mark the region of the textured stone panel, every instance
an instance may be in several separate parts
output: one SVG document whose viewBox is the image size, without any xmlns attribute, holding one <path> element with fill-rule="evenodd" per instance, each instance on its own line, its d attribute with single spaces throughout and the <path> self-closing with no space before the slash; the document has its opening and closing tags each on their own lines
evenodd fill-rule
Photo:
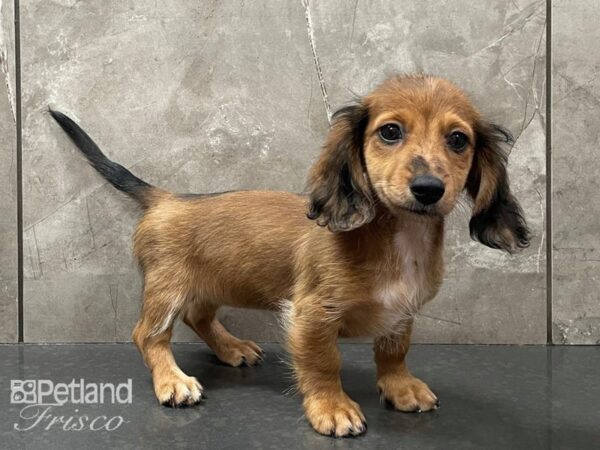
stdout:
<svg viewBox="0 0 600 450">
<path fill-rule="evenodd" d="M 387 76 L 400 72 L 424 72 L 448 78 L 466 90 L 488 118 L 509 128 L 517 140 L 511 152 L 509 168 L 513 190 L 524 208 L 533 236 L 530 248 L 517 256 L 508 256 L 471 241 L 468 235 L 469 207 L 462 207 L 448 220 L 447 247 L 447 274 L 444 286 L 436 299 L 425 307 L 416 327 L 416 339 L 421 342 L 510 343 L 543 343 L 546 338 L 545 245 L 545 120 L 544 116 L 545 62 L 545 2 L 528 0 L 475 2 L 468 0 L 437 0 L 398 2 L 381 0 L 349 2 L 339 0 L 324 2 L 309 2 L 307 10 L 313 32 L 313 44 L 318 56 L 331 112 L 349 101 L 353 96 L 367 93 Z"/>
<path fill-rule="evenodd" d="M 128 340 L 141 303 L 141 281 L 132 257 L 130 240 L 138 212 L 132 202 L 106 184 L 86 163 L 46 112 L 48 105 L 66 112 L 78 120 L 108 154 L 151 183 L 179 192 L 206 192 L 252 188 L 301 190 L 309 164 L 313 161 L 328 124 L 309 43 L 303 6 L 300 2 L 195 2 L 115 1 L 92 2 L 35 0 L 22 3 L 24 139 L 24 206 L 25 336 L 27 341 L 115 341 Z M 273 332 L 256 313 L 224 311 L 225 321 L 236 334 L 270 340 Z M 192 333 L 182 330 L 177 333 L 180 339 L 193 339 Z"/>
<path fill-rule="evenodd" d="M 552 30 L 553 55 L 552 62 L 552 164 L 553 171 L 552 192 L 553 227 L 553 339 L 555 343 L 572 344 L 600 344 L 600 291 L 598 287 L 600 280 L 600 227 L 598 219 L 600 215 L 600 181 L 598 177 L 600 162 L 598 157 L 600 120 L 600 78 L 598 74 L 600 67 L 599 29 L 600 11 L 596 2 L 554 0 L 552 4 L 553 25 Z"/>
<path fill-rule="evenodd" d="M 18 334 L 17 301 L 18 290 L 17 279 L 18 266 L 17 261 L 17 205 L 16 138 L 15 113 L 14 26 L 13 1 L 0 1 L 0 143 L 0 219 L 0 342 L 16 342 Z"/>
<path fill-rule="evenodd" d="M 451 78 L 466 89 L 489 117 L 509 127 L 517 137 L 509 167 L 514 191 L 521 200 L 534 234 L 530 250 L 512 258 L 469 241 L 466 209 L 449 220 L 448 279 L 439 298 L 424 311 L 417 328 L 418 340 L 430 342 L 543 342 L 545 337 L 545 267 L 544 234 L 545 150 L 544 123 L 545 3 L 529 1 L 503 2 L 436 1 L 312 2 L 202 2 L 193 4 L 140 1 L 83 2 L 35 0 L 23 5 L 25 265 L 26 339 L 36 341 L 126 340 L 138 315 L 140 280 L 131 256 L 130 238 L 137 214 L 132 203 L 103 182 L 86 164 L 45 112 L 48 104 L 74 115 L 110 155 L 150 182 L 173 190 L 203 192 L 245 188 L 301 190 L 307 170 L 326 133 L 327 114 L 357 94 L 366 93 L 387 75 L 401 71 L 425 71 Z M 273 339 L 277 334 L 272 316 L 261 312 L 234 312 L 224 310 L 225 322 L 238 334 L 260 340 Z M 179 339 L 192 339 L 190 332 L 178 330 Z M 315 59 L 319 59 L 321 71 L 315 70 Z M 49 313 L 56 322 L 47 324 Z M 262 325 L 264 315 L 271 325 Z"/>
</svg>

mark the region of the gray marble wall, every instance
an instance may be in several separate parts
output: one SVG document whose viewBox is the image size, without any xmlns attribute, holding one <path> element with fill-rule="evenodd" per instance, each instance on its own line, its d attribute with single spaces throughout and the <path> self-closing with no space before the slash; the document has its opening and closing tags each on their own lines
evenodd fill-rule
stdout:
<svg viewBox="0 0 600 450">
<path fill-rule="evenodd" d="M 110 156 L 152 183 L 180 192 L 204 192 L 250 188 L 299 190 L 325 136 L 331 112 L 393 73 L 423 71 L 449 78 L 464 88 L 489 119 L 507 126 L 516 137 L 509 168 L 513 189 L 522 203 L 533 232 L 532 246 L 517 256 L 507 256 L 470 241 L 467 230 L 468 212 L 464 207 L 450 218 L 447 242 L 447 278 L 441 293 L 417 318 L 416 339 L 421 342 L 502 343 L 542 343 L 546 341 L 546 102 L 546 1 L 525 0 L 414 0 L 403 2 L 384 0 L 294 0 L 199 2 L 32 0 L 21 3 L 21 57 L 23 120 L 23 216 L 24 340 L 34 342 L 127 341 L 141 305 L 141 281 L 131 254 L 131 236 L 137 215 L 135 205 L 97 176 L 47 114 L 48 104 L 75 117 Z M 568 212 L 578 204 L 581 212 L 594 210 L 580 196 L 586 192 L 598 208 L 592 176 L 573 191 L 569 173 L 580 167 L 593 168 L 593 128 L 584 124 L 596 101 L 589 93 L 600 55 L 590 64 L 588 51 L 578 48 L 583 34 L 593 48 L 594 14 L 600 17 L 600 5 L 573 17 L 566 5 L 583 1 L 555 2 L 554 42 L 553 125 L 557 148 L 552 157 L 554 188 L 554 335 L 558 342 L 597 342 L 600 322 L 593 289 L 598 270 L 594 260 L 593 215 Z M 260 341 L 278 338 L 276 318 L 264 312 L 223 310 L 223 320 L 235 334 Z M 14 207 L 14 177 L 10 186 L 0 185 L 0 198 Z M 2 277 L 6 266 L 16 278 L 15 263 L 6 265 L 5 248 L 14 255 L 15 237 L 2 250 Z M 13 303 L 0 297 L 0 305 L 12 305 L 2 320 L 15 322 Z M 577 154 L 569 158 L 566 143 L 574 140 L 579 126 Z M 14 122 L 2 121 L 0 136 L 14 133 Z M 179 326 L 177 339 L 194 340 L 191 332 Z M 0 339 L 13 340 L 15 331 L 7 326 Z M 558 125 L 561 113 L 579 123 Z M 15 224 L 0 222 L 0 235 Z M 10 23 L 3 6 L 3 25 Z"/>
<path fill-rule="evenodd" d="M 13 1 L 0 1 L 0 158 L 0 342 L 16 342 L 18 335 L 17 300 L 18 283 L 17 242 L 17 172 L 15 96 L 14 22 Z"/>
<path fill-rule="evenodd" d="M 553 274 L 553 339 L 555 343 L 600 344 L 600 179 L 598 175 L 600 171 L 600 47 L 598 43 L 600 39 L 600 4 L 594 2 L 553 0 L 552 125 L 553 147 L 552 154 Z"/>
</svg>

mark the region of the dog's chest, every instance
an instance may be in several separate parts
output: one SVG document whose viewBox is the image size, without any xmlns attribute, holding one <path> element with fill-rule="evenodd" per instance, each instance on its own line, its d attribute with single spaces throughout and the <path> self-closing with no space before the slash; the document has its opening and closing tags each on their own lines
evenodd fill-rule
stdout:
<svg viewBox="0 0 600 450">
<path fill-rule="evenodd" d="M 406 227 L 398 231 L 394 237 L 394 246 L 391 259 L 394 269 L 382 275 L 375 285 L 373 291 L 373 299 L 380 307 L 380 322 L 379 327 L 383 333 L 388 333 L 393 331 L 415 315 L 423 304 L 432 297 L 431 275 L 435 258 L 432 244 L 432 238 L 428 229 Z"/>
</svg>

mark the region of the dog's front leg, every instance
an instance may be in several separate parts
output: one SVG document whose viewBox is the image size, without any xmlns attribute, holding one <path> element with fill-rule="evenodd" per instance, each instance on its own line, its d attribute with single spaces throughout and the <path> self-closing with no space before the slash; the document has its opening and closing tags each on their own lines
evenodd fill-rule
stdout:
<svg viewBox="0 0 600 450">
<path fill-rule="evenodd" d="M 374 344 L 375 361 L 377 366 L 377 387 L 382 397 L 400 411 L 415 412 L 430 411 L 439 407 L 438 399 L 423 381 L 413 376 L 406 367 L 405 358 L 409 349 L 412 324 L 408 324 L 404 331 L 398 334 L 376 338 Z"/>
<path fill-rule="evenodd" d="M 340 378 L 341 358 L 337 345 L 339 328 L 335 320 L 328 318 L 327 311 L 313 305 L 295 311 L 288 337 L 296 375 L 299 389 L 304 397 L 303 403 L 306 417 L 317 432 L 338 437 L 363 434 L 366 429 L 366 422 L 358 404 L 343 391 Z"/>
</svg>

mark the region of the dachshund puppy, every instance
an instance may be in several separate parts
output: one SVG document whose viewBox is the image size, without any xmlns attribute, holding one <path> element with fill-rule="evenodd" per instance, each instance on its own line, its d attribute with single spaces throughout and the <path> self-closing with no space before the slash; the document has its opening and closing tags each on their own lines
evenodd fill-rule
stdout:
<svg viewBox="0 0 600 450">
<path fill-rule="evenodd" d="M 425 383 L 411 375 L 404 361 L 410 342 L 412 319 L 421 306 L 435 296 L 443 278 L 444 217 L 451 212 L 463 190 L 473 199 L 473 213 L 470 223 L 470 236 L 487 246 L 511 252 L 528 245 L 528 230 L 520 207 L 509 188 L 503 144 L 510 143 L 510 133 L 484 121 L 464 93 L 446 80 L 424 75 L 392 77 L 368 95 L 336 113 L 324 148 L 308 179 L 308 197 L 284 192 L 244 191 L 202 195 L 175 194 L 150 185 L 107 158 L 85 132 L 67 116 L 52 110 L 51 114 L 101 175 L 140 204 L 144 211 L 134 236 L 134 250 L 144 275 L 144 300 L 140 319 L 133 332 L 133 339 L 151 372 L 158 402 L 172 406 L 194 405 L 202 398 L 202 387 L 196 379 L 183 373 L 175 361 L 169 344 L 175 319 L 182 318 L 213 350 L 221 361 L 234 366 L 259 363 L 263 351 L 253 342 L 240 340 L 228 333 L 215 315 L 220 305 L 285 311 L 287 340 L 306 416 L 317 432 L 337 436 L 358 435 L 365 431 L 365 418 L 359 407 L 343 390 L 340 378 L 341 359 L 336 343 L 338 337 L 373 336 L 378 388 L 382 397 L 400 411 L 426 411 L 438 408 L 438 399 Z"/>
</svg>

